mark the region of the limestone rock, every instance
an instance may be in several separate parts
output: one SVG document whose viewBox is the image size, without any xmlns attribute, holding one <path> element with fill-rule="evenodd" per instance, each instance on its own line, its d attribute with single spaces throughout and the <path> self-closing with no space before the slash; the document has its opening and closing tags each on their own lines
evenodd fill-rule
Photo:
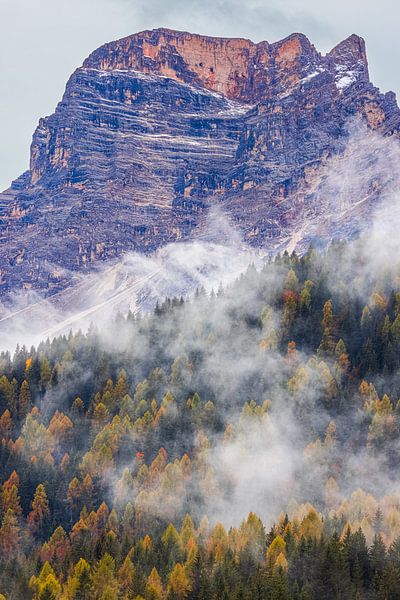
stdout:
<svg viewBox="0 0 400 600">
<path fill-rule="evenodd" d="M 349 198 L 349 209 L 344 217 L 330 214 L 320 189 L 329 159 L 346 157 L 350 121 L 357 117 L 380 136 L 399 136 L 400 113 L 393 93 L 383 95 L 370 83 L 364 41 L 354 34 L 323 57 L 304 35 L 296 33 L 277 43 L 255 43 L 242 39 L 220 39 L 163 29 L 142 32 L 105 45 L 93 52 L 71 76 L 63 98 L 52 115 L 40 120 L 31 145 L 30 168 L 0 195 L 0 295 L 23 288 L 53 294 L 73 283 L 75 274 L 92 268 L 97 262 L 115 258 L 130 250 L 151 252 L 168 242 L 186 240 L 200 232 L 209 207 L 218 204 L 240 229 L 246 243 L 269 250 L 303 248 L 317 236 L 325 240 L 340 232 L 351 236 L 359 227 L 358 192 Z M 380 183 L 370 180 L 367 206 L 379 197 Z"/>
</svg>

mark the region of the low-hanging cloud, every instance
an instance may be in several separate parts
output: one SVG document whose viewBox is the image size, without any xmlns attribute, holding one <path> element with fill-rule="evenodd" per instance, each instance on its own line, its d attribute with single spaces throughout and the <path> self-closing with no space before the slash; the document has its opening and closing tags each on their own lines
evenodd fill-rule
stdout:
<svg viewBox="0 0 400 600">
<path fill-rule="evenodd" d="M 80 281 L 70 288 L 46 300 L 33 292 L 15 294 L 3 305 L 0 326 L 2 349 L 12 349 L 17 343 L 26 345 L 37 344 L 42 339 L 81 329 L 86 330 L 90 323 L 108 325 L 118 312 L 126 314 L 129 310 L 134 313 L 152 311 L 157 301 L 161 302 L 167 297 L 188 297 L 200 288 L 217 291 L 220 285 L 225 286 L 237 278 L 252 262 L 259 266 L 263 264 L 265 253 L 246 247 L 238 232 L 231 224 L 227 216 L 216 207 L 210 211 L 206 222 L 198 236 L 190 242 L 170 244 L 147 256 L 140 253 L 128 253 L 119 261 L 99 267 L 90 275 L 80 276 Z"/>
</svg>

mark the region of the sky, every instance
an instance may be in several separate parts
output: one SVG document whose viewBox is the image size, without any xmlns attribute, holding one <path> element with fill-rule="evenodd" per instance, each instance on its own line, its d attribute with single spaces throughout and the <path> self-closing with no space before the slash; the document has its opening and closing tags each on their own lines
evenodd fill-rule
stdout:
<svg viewBox="0 0 400 600">
<path fill-rule="evenodd" d="M 249 38 L 256 42 L 263 40 L 274 42 L 294 32 L 304 32 L 323 54 L 354 32 L 366 39 L 371 79 L 382 90 L 400 92 L 400 75 L 398 65 L 400 54 L 400 37 L 398 33 L 400 6 L 397 0 L 304 0 L 300 2 L 295 0 L 0 0 L 0 190 L 4 189 L 29 166 L 29 148 L 33 132 L 40 117 L 51 114 L 62 95 L 68 78 L 90 52 L 104 43 L 146 29 L 165 27 L 216 36 Z"/>
</svg>

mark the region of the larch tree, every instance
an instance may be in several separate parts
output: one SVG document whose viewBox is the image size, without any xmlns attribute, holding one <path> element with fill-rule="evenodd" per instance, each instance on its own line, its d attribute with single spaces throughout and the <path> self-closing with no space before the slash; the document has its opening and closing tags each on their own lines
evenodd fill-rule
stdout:
<svg viewBox="0 0 400 600">
<path fill-rule="evenodd" d="M 21 549 L 21 530 L 16 516 L 12 509 L 8 509 L 6 513 L 3 516 L 0 531 L 0 555 L 9 557 L 14 557 L 18 555 Z"/>
<path fill-rule="evenodd" d="M 22 510 L 20 502 L 19 491 L 20 480 L 18 475 L 15 470 L 11 474 L 9 478 L 5 481 L 1 488 L 0 505 L 1 510 L 4 515 L 10 508 L 16 516 L 20 516 L 22 514 Z"/>
<path fill-rule="evenodd" d="M 185 568 L 182 564 L 176 563 L 169 577 L 168 582 L 168 586 L 167 591 L 169 600 L 185 600 L 188 596 L 192 588 L 191 583 L 186 573 Z"/>
<path fill-rule="evenodd" d="M 92 591 L 91 571 L 89 563 L 85 559 L 81 558 L 75 565 L 73 571 L 73 575 L 69 579 L 66 586 L 67 596 L 69 600 L 92 600 L 93 596 Z"/>
<path fill-rule="evenodd" d="M 146 600 L 163 600 L 165 595 L 161 579 L 155 567 L 154 566 L 147 580 L 146 587 Z"/>
<path fill-rule="evenodd" d="M 110 592 L 114 593 L 114 598 L 118 597 L 118 583 L 115 577 L 115 560 L 106 552 L 94 568 L 92 574 L 92 586 L 93 598 L 97 600 L 102 600 L 104 594 Z"/>
<path fill-rule="evenodd" d="M 50 515 L 49 504 L 45 488 L 43 484 L 39 484 L 36 489 L 31 505 L 32 509 L 28 515 L 27 519 L 28 525 L 30 529 L 33 533 L 38 533 L 42 528 L 45 522 Z"/>
</svg>

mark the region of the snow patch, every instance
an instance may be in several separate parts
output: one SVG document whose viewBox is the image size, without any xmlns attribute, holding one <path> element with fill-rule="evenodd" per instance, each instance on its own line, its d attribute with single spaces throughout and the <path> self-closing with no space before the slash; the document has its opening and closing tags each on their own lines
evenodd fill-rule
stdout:
<svg viewBox="0 0 400 600">
<path fill-rule="evenodd" d="M 297 85 L 300 85 L 305 83 L 311 80 L 322 73 L 325 72 L 325 69 L 321 67 L 317 67 L 317 69 L 300 80 L 299 81 Z"/>
<path fill-rule="evenodd" d="M 336 65 L 336 69 L 335 84 L 340 93 L 341 93 L 347 88 L 358 80 L 359 77 L 363 70 L 364 66 L 363 61 L 359 60 L 353 69 L 349 69 L 348 65 L 342 64 Z"/>
<path fill-rule="evenodd" d="M 357 79 L 356 75 L 352 72 L 348 72 L 347 74 L 341 77 L 335 81 L 336 86 L 339 91 L 342 91 L 348 87 L 356 81 Z"/>
</svg>

